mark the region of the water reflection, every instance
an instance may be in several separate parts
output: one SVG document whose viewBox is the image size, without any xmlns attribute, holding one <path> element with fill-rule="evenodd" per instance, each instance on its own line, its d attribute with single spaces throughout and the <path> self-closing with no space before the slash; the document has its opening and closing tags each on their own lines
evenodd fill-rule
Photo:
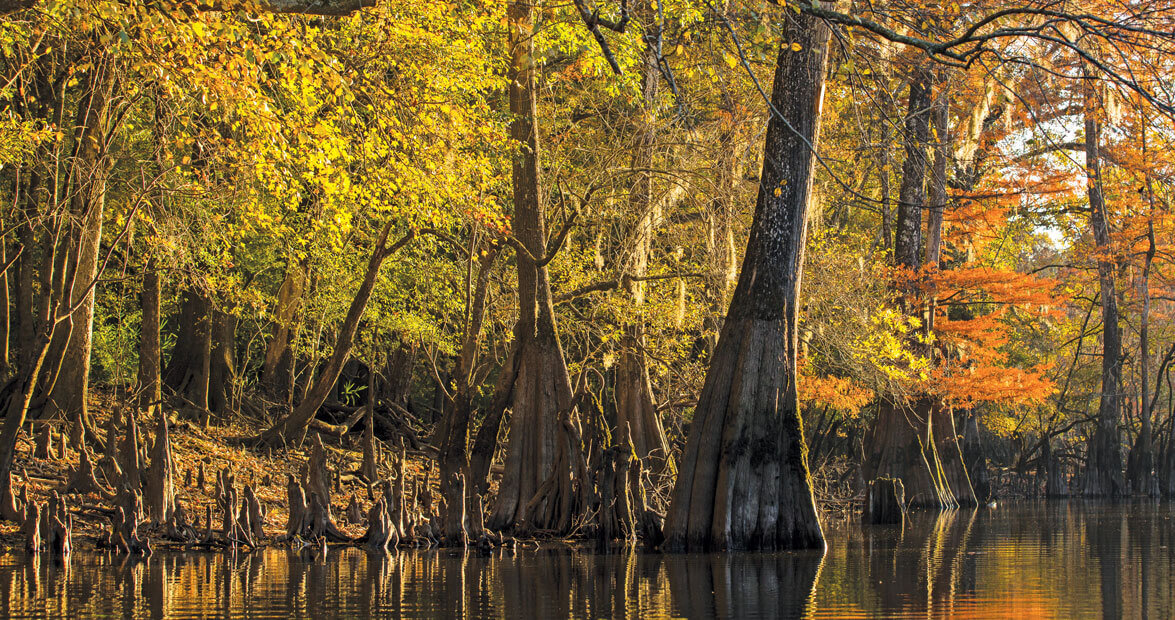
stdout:
<svg viewBox="0 0 1175 620">
<path fill-rule="evenodd" d="M 801 617 L 811 612 L 812 599 L 822 564 L 822 554 L 806 552 L 793 554 L 717 554 L 686 556 L 666 556 L 665 561 L 671 591 L 673 595 L 673 615 L 695 618 L 712 618 Z"/>
<path fill-rule="evenodd" d="M 488 556 L 447 550 L 374 556 L 356 548 L 302 553 L 276 548 L 248 555 L 201 553 L 158 553 L 147 560 L 77 551 L 68 562 L 19 554 L 0 555 L 0 617 L 110 617 L 135 618 L 232 617 L 310 617 L 565 618 L 689 617 L 694 618 L 829 617 L 1171 617 L 1175 600 L 1172 505 L 1149 503 L 1108 506 L 1072 502 L 1013 505 L 994 510 L 915 514 L 905 528 L 851 526 L 830 531 L 828 554 L 602 554 L 576 549 L 528 549 Z"/>
</svg>

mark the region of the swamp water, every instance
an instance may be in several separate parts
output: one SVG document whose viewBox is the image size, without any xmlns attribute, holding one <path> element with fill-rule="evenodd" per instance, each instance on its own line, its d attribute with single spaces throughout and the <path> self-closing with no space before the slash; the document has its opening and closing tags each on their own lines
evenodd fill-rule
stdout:
<svg viewBox="0 0 1175 620">
<path fill-rule="evenodd" d="M 1172 618 L 1175 612 L 1175 503 L 1096 504 L 1073 501 L 1008 503 L 995 508 L 942 514 L 916 513 L 905 527 L 846 525 L 828 530 L 828 553 L 655 554 L 622 552 L 605 555 L 564 548 L 526 549 L 489 556 L 451 551 L 403 552 L 382 558 L 354 549 L 331 549 L 325 557 L 275 548 L 249 554 L 159 552 L 147 559 L 135 560 L 98 552 L 76 552 L 66 561 L 10 553 L 0 557 L 0 617 L 186 618 L 191 617 L 271 618 L 275 617 L 550 618 L 658 618 L 665 617 L 780 618 L 947 617 L 970 618 Z"/>
</svg>

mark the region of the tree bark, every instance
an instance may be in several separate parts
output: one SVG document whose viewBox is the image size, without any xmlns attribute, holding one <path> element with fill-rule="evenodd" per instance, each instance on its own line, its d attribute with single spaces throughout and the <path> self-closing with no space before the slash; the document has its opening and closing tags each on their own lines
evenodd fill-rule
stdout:
<svg viewBox="0 0 1175 620">
<path fill-rule="evenodd" d="M 889 403 L 882 404 L 869 438 L 871 452 L 863 466 L 866 477 L 895 477 L 901 479 L 905 485 L 908 503 L 913 506 L 944 509 L 976 505 L 977 501 L 959 443 L 951 409 L 933 397 L 925 396 L 908 404 L 900 405 Z"/>
<path fill-rule="evenodd" d="M 10 362 L 11 318 L 11 309 L 9 269 L 5 268 L 0 275 L 0 375 L 7 374 Z M 0 266 L 6 266 L 8 262 L 7 258 L 8 254 L 7 239 L 0 239 Z M 19 174 L 15 185 L 19 187 Z M 14 195 L 19 196 L 19 192 Z"/>
<path fill-rule="evenodd" d="M 1082 483 L 1082 493 L 1087 496 L 1118 497 L 1125 492 L 1118 425 L 1121 411 L 1121 337 L 1115 278 L 1115 263 L 1108 255 L 1111 250 L 1108 217 L 1104 195 L 1100 158 L 1101 109 L 1096 87 L 1096 76 L 1083 64 L 1083 88 L 1087 184 L 1090 209 L 1090 223 L 1095 243 L 1103 328 L 1102 383 L 1099 403 L 1097 424 L 1088 447 L 1087 467 Z"/>
<path fill-rule="evenodd" d="M 17 365 L 31 355 L 37 327 L 35 323 L 36 310 L 34 306 L 36 297 L 34 289 L 36 280 L 37 246 L 35 223 L 38 217 L 38 195 L 40 191 L 41 175 L 36 167 L 30 167 L 24 189 L 23 198 L 23 216 L 25 220 L 18 228 L 18 243 L 24 249 L 16 264 L 15 315 L 15 337 L 13 342 L 16 351 Z"/>
<path fill-rule="evenodd" d="M 472 377 L 481 341 L 481 334 L 485 314 L 487 290 L 492 267 L 499 253 L 498 248 L 492 248 L 482 261 L 473 288 L 468 297 L 468 315 L 455 374 L 456 383 L 454 396 L 447 405 L 440 451 L 440 470 L 443 496 L 448 505 L 465 504 L 467 495 L 479 492 L 470 475 L 469 431 L 472 414 Z M 475 538 L 482 533 L 473 525 L 480 522 L 480 516 L 470 519 L 464 510 L 460 524 L 453 519 L 453 512 L 448 513 L 443 528 L 442 537 L 445 541 L 466 543 L 468 538 Z M 469 502 L 469 509 L 480 508 L 480 502 Z"/>
<path fill-rule="evenodd" d="M 927 163 L 926 145 L 928 141 L 931 100 L 930 95 L 930 75 L 925 69 L 917 68 L 910 79 L 908 110 L 905 120 L 905 132 L 904 141 L 906 157 L 902 166 L 902 175 L 899 193 L 894 248 L 895 263 L 916 272 L 922 265 L 921 246 L 922 212 L 926 197 L 925 186 Z"/>
<path fill-rule="evenodd" d="M 881 216 L 880 245 L 884 250 L 893 250 L 893 213 L 891 201 L 891 175 L 890 146 L 890 126 L 885 120 L 881 120 L 881 162 L 878 168 L 878 175 L 881 206 Z"/>
<path fill-rule="evenodd" d="M 479 427 L 472 445 L 470 457 L 470 486 L 476 494 L 489 492 L 489 474 L 498 445 L 505 410 L 514 399 L 514 391 L 519 365 L 520 342 L 515 340 L 495 386 L 494 398 Z"/>
<path fill-rule="evenodd" d="M 173 476 L 174 468 L 166 414 L 159 407 L 154 442 L 151 452 L 149 468 L 144 486 L 145 494 L 144 501 L 147 514 L 157 524 L 161 525 L 170 521 L 175 510 L 176 504 Z"/>
<path fill-rule="evenodd" d="M 0 498 L 12 495 L 11 482 L 11 474 L 20 430 L 26 419 L 50 346 L 55 325 L 50 323 L 47 307 L 43 315 L 28 355 L 17 376 L 9 380 L 0 391 L 0 402 L 4 411 L 3 423 L 0 427 Z M 11 516 L 0 514 L 0 518 L 11 518 Z"/>
<path fill-rule="evenodd" d="M 175 345 L 163 378 L 169 387 L 202 412 L 208 410 L 208 398 L 212 337 L 211 303 L 205 292 L 194 289 L 185 290 Z"/>
<path fill-rule="evenodd" d="M 694 415 L 674 491 L 666 528 L 667 546 L 679 549 L 721 548 L 734 549 L 823 548 L 824 542 L 811 486 L 796 389 L 797 318 L 815 144 L 818 140 L 830 30 L 821 20 L 805 15 L 790 16 L 781 44 L 771 97 L 772 114 L 767 128 L 762 175 L 751 232 L 738 283 Z"/>
<path fill-rule="evenodd" d="M 951 409 L 931 395 L 922 395 L 907 402 L 880 404 L 877 416 L 868 437 L 869 455 L 861 465 L 865 480 L 891 476 L 902 481 L 910 505 L 950 509 L 961 505 L 975 505 L 976 501 L 960 448 Z M 932 75 L 925 67 L 916 67 L 911 76 L 904 140 L 905 153 L 897 209 L 897 227 L 894 242 L 894 262 L 912 275 L 918 273 L 925 263 L 930 270 L 937 270 L 941 259 L 942 210 L 946 203 L 947 112 L 945 91 L 932 99 Z M 910 314 L 921 315 L 925 331 L 932 329 L 935 305 L 933 292 L 925 304 L 914 293 L 913 287 L 905 286 L 906 306 Z M 931 204 L 926 209 L 927 196 L 928 146 L 932 119 L 938 136 L 930 182 Z M 922 211 L 927 210 L 928 221 L 925 254 L 922 248 Z M 937 351 L 912 342 L 911 346 L 920 348 L 928 355 L 937 356 Z"/>
<path fill-rule="evenodd" d="M 211 412 L 221 414 L 228 413 L 234 410 L 234 387 L 236 380 L 236 371 L 234 358 L 237 317 L 225 311 L 213 308 L 211 312 L 211 341 L 210 345 L 208 407 Z"/>
<path fill-rule="evenodd" d="M 1144 190 L 1147 196 L 1150 210 L 1147 222 L 1147 235 L 1148 243 L 1139 285 L 1142 304 L 1139 333 L 1140 398 L 1141 429 L 1135 445 L 1131 451 L 1129 462 L 1132 466 L 1127 476 L 1134 493 L 1152 495 L 1159 495 L 1158 482 L 1154 474 L 1155 465 L 1154 450 L 1153 411 L 1155 402 L 1150 395 L 1150 347 L 1149 332 L 1151 308 L 1149 281 L 1152 264 L 1157 251 L 1154 227 L 1154 206 L 1153 186 L 1147 160 L 1146 126 L 1144 121 L 1142 131 L 1142 145 L 1145 182 Z"/>
<path fill-rule="evenodd" d="M 864 522 L 870 524 L 900 524 L 904 522 L 905 514 L 904 487 L 901 480 L 893 478 L 878 478 L 868 483 L 865 511 L 863 517 Z"/>
<path fill-rule="evenodd" d="M 926 266 L 932 270 L 940 269 L 942 249 L 942 233 L 944 214 L 948 199 L 947 192 L 947 166 L 950 156 L 949 131 L 948 90 L 944 84 L 935 98 L 930 113 L 930 119 L 935 132 L 934 149 L 934 158 L 930 178 L 928 197 L 926 256 Z M 933 300 L 932 299 L 929 328 L 933 330 Z"/>
</svg>

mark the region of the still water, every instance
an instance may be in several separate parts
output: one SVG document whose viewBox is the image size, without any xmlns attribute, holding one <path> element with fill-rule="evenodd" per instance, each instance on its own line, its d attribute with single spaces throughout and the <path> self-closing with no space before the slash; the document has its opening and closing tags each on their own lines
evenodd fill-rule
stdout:
<svg viewBox="0 0 1175 620">
<path fill-rule="evenodd" d="M 566 549 L 530 549 L 484 556 L 447 551 L 405 552 L 381 559 L 357 549 L 332 549 L 324 559 L 277 548 L 236 556 L 220 553 L 157 553 L 145 561 L 92 552 L 75 552 L 68 562 L 11 554 L 0 556 L 0 617 L 245 618 L 297 617 L 520 618 L 659 618 L 663 617 L 778 618 L 956 617 L 961 618 L 1170 618 L 1175 616 L 1175 505 L 1148 503 L 1104 505 L 1075 502 L 1005 503 L 998 508 L 942 514 L 916 513 L 905 528 L 852 525 L 830 529 L 827 553 L 739 554 L 695 554 L 597 553 Z"/>
</svg>

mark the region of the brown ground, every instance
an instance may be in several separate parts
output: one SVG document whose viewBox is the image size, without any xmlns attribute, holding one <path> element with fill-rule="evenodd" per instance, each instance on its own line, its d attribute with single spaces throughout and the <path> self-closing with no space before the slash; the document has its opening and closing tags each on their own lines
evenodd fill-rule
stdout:
<svg viewBox="0 0 1175 620">
<path fill-rule="evenodd" d="M 276 451 L 270 455 L 239 446 L 234 440 L 256 434 L 261 429 L 256 425 L 237 421 L 202 429 L 187 423 L 173 424 L 170 434 L 173 461 L 177 470 L 173 473 L 177 499 L 184 507 L 189 517 L 204 526 L 206 505 L 215 508 L 214 491 L 216 472 L 227 467 L 235 474 L 238 486 L 251 484 L 265 511 L 265 532 L 274 537 L 284 535 L 287 518 L 286 474 L 297 474 L 309 455 L 309 441 L 300 450 Z M 77 465 L 79 453 L 71 448 L 67 449 L 65 461 L 32 459 L 33 437 L 26 435 L 19 444 L 13 479 L 15 489 L 27 481 L 30 500 L 45 502 L 52 490 L 61 489 Z M 111 505 L 101 496 L 72 494 L 64 497 L 74 517 L 74 548 L 90 548 L 109 533 L 109 522 L 103 511 Z M 365 509 L 370 505 L 366 487 L 362 482 L 343 482 L 342 490 L 332 493 L 332 510 L 337 524 L 349 534 L 357 536 L 363 533 L 363 526 L 346 523 L 344 511 L 354 493 Z M 352 448 L 330 438 L 324 441 L 331 469 L 345 473 L 358 469 L 362 456 L 358 440 Z M 108 395 L 99 394 L 91 397 L 91 412 L 102 435 L 115 403 Z M 23 545 L 18 524 L 0 521 L 0 547 L 13 548 Z M 423 480 L 429 460 L 422 454 L 409 451 L 406 471 L 417 480 Z M 148 447 L 154 443 L 154 421 L 139 420 L 141 434 Z M 197 472 L 201 459 L 205 464 L 205 481 L 203 490 L 196 486 Z M 61 425 L 55 425 L 54 450 L 63 439 Z M 389 461 L 379 464 L 383 475 L 388 476 Z M 95 463 L 100 455 L 91 455 Z M 267 475 L 269 484 L 262 484 Z M 186 484 L 190 472 L 191 484 Z"/>
</svg>

